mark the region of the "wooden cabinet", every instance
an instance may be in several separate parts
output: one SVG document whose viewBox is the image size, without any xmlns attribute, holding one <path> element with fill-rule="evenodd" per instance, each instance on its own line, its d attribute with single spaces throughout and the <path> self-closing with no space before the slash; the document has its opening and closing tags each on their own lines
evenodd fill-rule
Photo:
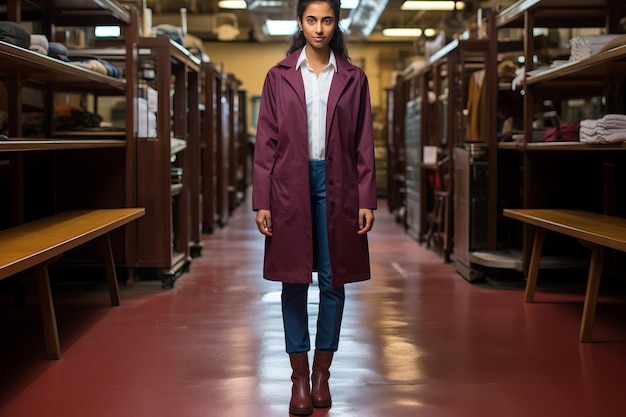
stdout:
<svg viewBox="0 0 626 417">
<path fill-rule="evenodd" d="M 456 186 L 470 180 L 471 171 L 461 169 L 455 158 L 456 148 L 478 147 L 488 141 L 489 136 L 493 134 L 492 125 L 495 118 L 484 106 L 486 82 L 492 76 L 489 63 L 490 58 L 488 41 L 479 39 L 453 40 L 432 57 L 435 105 L 433 110 L 435 123 L 430 140 L 426 143 L 438 147 L 438 161 L 434 187 L 443 189 L 445 197 L 443 215 L 443 226 L 439 226 L 444 257 L 449 261 L 454 250 L 455 267 L 465 278 L 465 261 L 471 248 L 468 237 L 477 232 L 471 218 L 487 217 L 487 203 L 480 205 L 472 205 L 475 196 L 471 195 L 464 196 L 456 191 Z M 434 193 L 435 199 L 441 193 Z M 437 207 L 437 200 L 431 206 Z M 477 214 L 476 210 L 485 210 Z M 455 239 L 459 240 L 458 247 Z"/>
<path fill-rule="evenodd" d="M 536 126 L 542 124 L 548 109 L 557 126 L 611 113 L 626 114 L 626 96 L 624 92 L 626 49 L 624 45 L 602 52 L 596 53 L 582 60 L 565 62 L 558 65 L 552 61 L 559 57 L 537 49 L 533 30 L 538 27 L 548 28 L 554 33 L 575 33 L 597 27 L 605 33 L 616 33 L 620 21 L 626 14 L 624 3 L 607 0 L 576 0 L 566 4 L 555 0 L 527 1 L 519 2 L 499 13 L 495 20 L 493 40 L 502 31 L 518 27 L 524 41 L 524 62 L 526 77 L 522 85 L 523 119 L 523 134 L 518 141 L 492 143 L 490 149 L 498 155 L 498 186 L 501 201 L 508 203 L 503 208 L 561 208 L 580 209 L 622 217 L 626 217 L 626 203 L 624 199 L 624 164 L 626 156 L 624 144 L 607 145 L 587 144 L 572 140 L 545 141 L 544 130 L 537 131 Z M 520 250 L 523 265 L 527 265 L 531 247 L 531 230 L 526 227 L 521 231 L 516 230 L 517 225 L 498 217 L 499 240 Z M 557 264 L 563 266 L 572 265 L 569 256 L 579 254 L 586 255 L 586 251 L 574 242 L 556 238 L 548 243 L 544 253 L 565 261 Z M 575 113 L 576 107 L 594 102 L 601 103 L 592 114 Z M 551 68 L 537 72 L 537 57 L 542 57 L 544 65 L 553 64 Z M 510 189 L 518 190 L 517 198 L 505 193 Z"/>
<path fill-rule="evenodd" d="M 387 207 L 389 212 L 395 215 L 399 222 L 404 223 L 405 201 L 405 180 L 406 158 L 405 153 L 406 149 L 405 144 L 405 113 L 406 109 L 405 88 L 404 80 L 402 75 L 396 75 L 393 87 L 386 90 L 386 106 L 387 110 L 386 119 L 386 127 L 385 132 L 387 144 L 388 171 L 387 172 Z"/>
<path fill-rule="evenodd" d="M 234 74 L 227 74 L 226 85 L 228 110 L 228 136 L 229 140 L 228 149 L 228 162 L 227 177 L 228 215 L 229 217 L 239 204 L 243 201 L 244 193 L 243 189 L 247 148 L 246 145 L 246 136 L 247 132 L 245 119 L 245 91 L 240 88 L 242 82 L 236 78 Z"/>
<path fill-rule="evenodd" d="M 155 131 L 147 127 L 146 134 L 137 136 L 136 171 L 137 204 L 146 208 L 146 215 L 137 224 L 137 267 L 154 270 L 161 275 L 164 286 L 172 286 L 174 281 L 190 264 L 190 217 L 191 194 L 200 191 L 192 176 L 198 175 L 199 164 L 192 161 L 197 155 L 199 147 L 199 135 L 195 124 L 190 130 L 190 121 L 199 122 L 199 110 L 197 92 L 200 66 L 200 62 L 185 49 L 167 37 L 139 38 L 140 52 L 138 62 L 141 77 L 142 71 L 149 68 L 144 77 L 146 93 L 139 93 L 156 96 Z M 182 180 L 173 180 L 172 172 L 182 173 Z M 200 227 L 198 222 L 193 228 Z"/>
<path fill-rule="evenodd" d="M 419 241 L 423 241 L 424 225 L 425 216 L 422 212 L 422 195 L 421 191 L 422 169 L 422 129 L 426 120 L 422 112 L 422 101 L 418 99 L 409 101 L 405 105 L 405 127 L 404 129 L 405 137 L 404 141 L 405 149 L 404 153 L 406 158 L 405 181 L 405 227 L 407 234 Z"/>
<path fill-rule="evenodd" d="M 492 114 L 477 108 L 473 108 L 477 127 L 474 134 L 468 134 L 467 111 L 472 77 L 482 70 L 484 80 L 490 76 L 489 53 L 489 42 L 485 40 L 454 40 L 431 57 L 429 61 L 416 68 L 409 68 L 403 76 L 402 93 L 404 109 L 405 174 L 406 229 L 408 233 L 419 241 L 427 244 L 436 243 L 447 261 L 451 261 L 455 238 L 464 239 L 460 249 L 466 252 L 470 249 L 467 238 L 471 232 L 468 228 L 470 224 L 465 215 L 470 212 L 468 206 L 456 211 L 455 204 L 467 204 L 472 198 L 455 199 L 456 169 L 454 155 L 455 147 L 465 147 L 467 143 L 485 143 L 488 136 L 494 134 L 495 129 L 491 130 Z M 435 153 L 433 161 L 424 161 L 423 148 L 427 147 Z M 467 253 L 462 253 L 458 259 L 467 259 Z M 462 175 L 470 175 L 465 171 L 460 171 Z M 487 212 L 476 215 L 487 216 Z M 460 182 L 468 179 L 459 177 Z"/>
<path fill-rule="evenodd" d="M 202 94 L 204 99 L 204 108 L 202 114 L 201 145 L 200 151 L 201 157 L 201 197 L 202 233 L 212 233 L 219 224 L 217 205 L 217 144 L 219 136 L 221 96 L 221 74 L 213 63 L 203 63 L 201 67 Z"/>
</svg>

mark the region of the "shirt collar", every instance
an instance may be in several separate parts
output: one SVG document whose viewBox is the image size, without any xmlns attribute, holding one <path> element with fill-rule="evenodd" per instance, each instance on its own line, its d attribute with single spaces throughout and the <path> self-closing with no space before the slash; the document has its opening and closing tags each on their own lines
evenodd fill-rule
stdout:
<svg viewBox="0 0 626 417">
<path fill-rule="evenodd" d="M 299 56 L 297 61 L 296 66 L 297 69 L 301 69 L 303 65 L 304 65 L 308 64 L 308 60 L 306 54 L 306 44 L 302 49 Z M 331 48 L 330 53 L 329 61 L 328 65 L 331 65 L 335 72 L 337 72 L 338 71 L 336 58 L 334 53 Z"/>
</svg>

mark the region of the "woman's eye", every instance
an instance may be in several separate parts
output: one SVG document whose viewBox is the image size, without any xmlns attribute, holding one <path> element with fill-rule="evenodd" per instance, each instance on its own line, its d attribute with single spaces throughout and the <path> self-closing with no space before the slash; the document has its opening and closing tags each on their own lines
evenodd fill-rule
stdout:
<svg viewBox="0 0 626 417">
<path fill-rule="evenodd" d="M 314 24 L 315 23 L 315 19 L 311 18 L 307 18 L 307 22 L 310 24 Z"/>
<path fill-rule="evenodd" d="M 329 25 L 332 24 L 332 19 L 330 18 L 325 18 L 324 17 L 323 22 L 325 25 Z"/>
</svg>

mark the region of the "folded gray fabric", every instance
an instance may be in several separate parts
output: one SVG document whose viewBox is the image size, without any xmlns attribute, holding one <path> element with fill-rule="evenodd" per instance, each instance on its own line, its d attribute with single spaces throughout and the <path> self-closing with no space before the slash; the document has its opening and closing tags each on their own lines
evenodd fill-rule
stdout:
<svg viewBox="0 0 626 417">
<path fill-rule="evenodd" d="M 11 21 L 0 21 L 0 41 L 6 42 L 23 48 L 28 49 L 30 45 L 30 33 L 20 25 L 18 23 Z"/>
<path fill-rule="evenodd" d="M 58 42 L 49 42 L 48 49 L 48 56 L 63 61 L 68 62 L 69 60 L 68 55 L 68 51 L 67 47 L 63 44 Z"/>
</svg>

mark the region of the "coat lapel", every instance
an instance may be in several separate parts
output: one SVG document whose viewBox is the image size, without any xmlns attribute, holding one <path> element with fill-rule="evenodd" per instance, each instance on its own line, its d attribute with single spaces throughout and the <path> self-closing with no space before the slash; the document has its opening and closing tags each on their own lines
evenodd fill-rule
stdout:
<svg viewBox="0 0 626 417">
<path fill-rule="evenodd" d="M 339 99 L 353 77 L 352 74 L 353 69 L 349 63 L 343 59 L 337 57 L 338 71 L 333 78 L 329 94 L 327 109 L 327 128 L 326 136 L 328 145 L 329 132 L 333 121 L 336 108 Z"/>
<path fill-rule="evenodd" d="M 295 68 L 300 52 L 300 50 L 289 55 L 289 56 L 279 63 L 280 66 L 284 68 L 283 75 L 284 80 L 291 86 L 298 97 L 306 113 L 306 104 L 304 83 L 302 78 L 302 74 Z"/>
</svg>

